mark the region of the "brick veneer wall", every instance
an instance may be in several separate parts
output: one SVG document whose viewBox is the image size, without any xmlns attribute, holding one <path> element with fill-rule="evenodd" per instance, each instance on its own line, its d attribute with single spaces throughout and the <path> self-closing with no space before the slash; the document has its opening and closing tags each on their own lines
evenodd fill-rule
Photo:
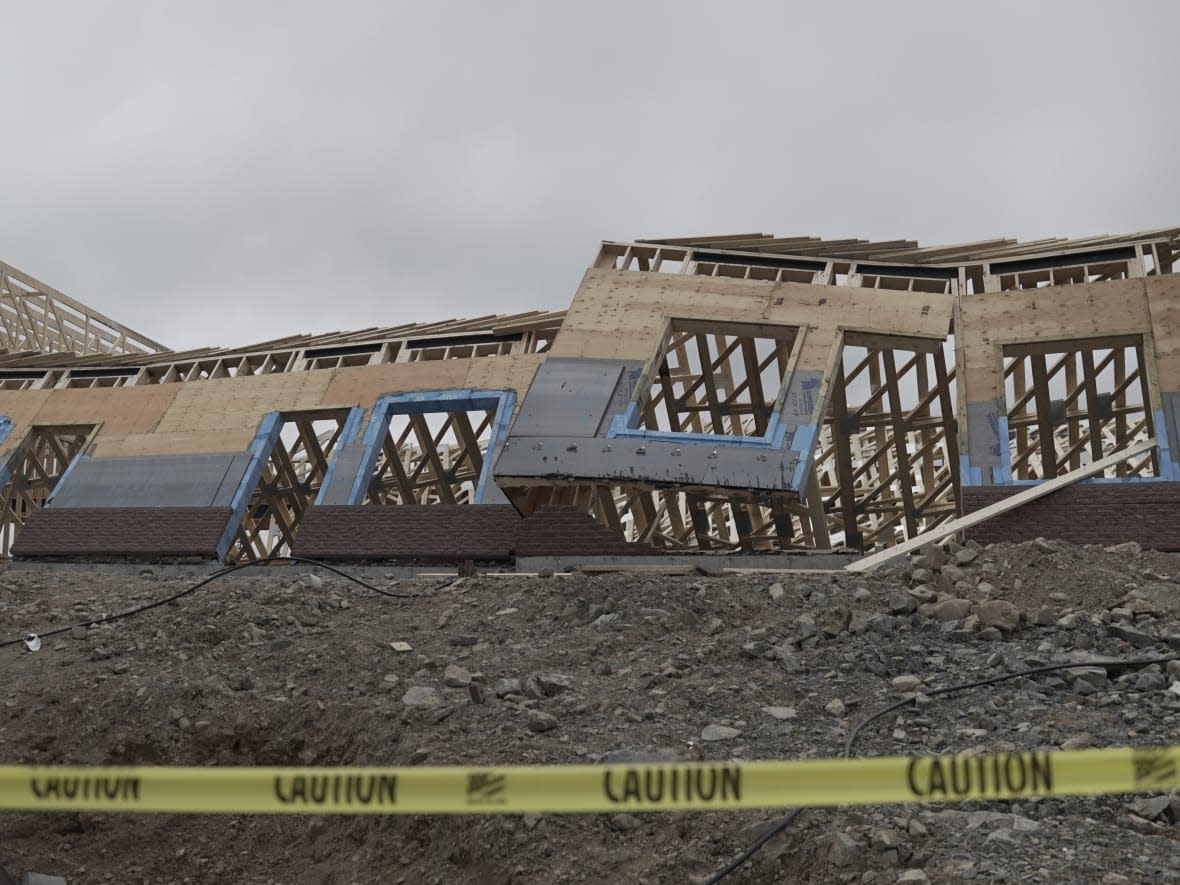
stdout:
<svg viewBox="0 0 1180 885">
<path fill-rule="evenodd" d="M 32 512 L 15 540 L 12 551 L 16 559 L 38 558 L 102 560 L 117 559 L 157 560 L 184 558 L 215 559 L 217 545 L 232 514 L 231 508 L 197 507 L 187 508 L 60 508 L 50 507 Z"/>
<path fill-rule="evenodd" d="M 339 561 L 395 561 L 433 563 L 460 563 L 466 560 L 491 562 L 512 560 L 514 534 L 521 518 L 513 507 L 505 505 L 406 505 L 402 506 L 316 506 L 306 511 L 295 540 L 293 552 L 296 556 Z"/>
<path fill-rule="evenodd" d="M 986 521 L 966 531 L 967 537 L 984 544 L 1006 541 L 1017 542 L 1043 537 L 1079 544 L 1112 544 L 1134 541 L 1147 548 L 1169 551 L 1180 551 L 1180 483 L 1111 483 L 1075 484 Z M 962 488 L 962 510 L 966 515 L 1021 491 L 1023 487 L 989 486 Z"/>
<path fill-rule="evenodd" d="M 441 563 L 455 564 L 470 560 L 489 562 L 510 561 L 515 555 L 528 556 L 588 555 L 639 555 L 655 552 L 649 545 L 627 543 L 620 534 L 603 527 L 590 515 L 573 507 L 544 506 L 523 520 L 513 507 L 493 505 L 410 506 L 319 506 L 308 509 L 295 540 L 294 555 L 334 561 L 371 561 Z"/>
<path fill-rule="evenodd" d="M 619 555 L 624 556 L 652 554 L 658 552 L 649 545 L 625 541 L 622 534 L 604 526 L 588 513 L 571 506 L 542 506 L 530 517 L 521 523 L 516 534 L 516 555 L 523 556 Z"/>
</svg>

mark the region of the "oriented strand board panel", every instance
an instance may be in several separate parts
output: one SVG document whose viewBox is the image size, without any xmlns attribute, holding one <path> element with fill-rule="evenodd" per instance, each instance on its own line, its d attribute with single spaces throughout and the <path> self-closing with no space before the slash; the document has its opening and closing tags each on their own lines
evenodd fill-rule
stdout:
<svg viewBox="0 0 1180 885">
<path fill-rule="evenodd" d="M 773 285 L 763 282 L 719 279 L 710 277 L 636 273 L 592 269 L 586 274 L 550 352 L 554 356 L 613 358 L 646 360 L 659 345 L 666 317 L 687 317 L 725 322 L 760 322 L 771 301 Z"/>
<path fill-rule="evenodd" d="M 149 432 L 155 429 L 184 386 L 179 384 L 101 389 L 72 389 L 54 390 L 34 418 L 34 423 L 44 425 L 102 423 L 100 432 L 119 433 Z"/>
<path fill-rule="evenodd" d="M 214 430 L 220 432 L 227 428 L 246 427 L 255 432 L 262 417 L 269 412 L 320 408 L 323 403 L 325 392 L 333 373 L 324 371 L 294 373 L 212 380 L 175 385 L 179 390 L 175 400 L 159 423 L 158 430 L 164 433 L 194 433 Z M 195 451 L 220 451 L 224 448 L 203 448 Z"/>
<path fill-rule="evenodd" d="M 1154 336 L 1155 351 L 1158 358 L 1158 382 L 1161 390 L 1175 392 L 1180 390 L 1180 278 L 1176 275 L 1159 276 L 1146 279 L 1146 290 Z"/>
<path fill-rule="evenodd" d="M 724 322 L 763 324 L 809 328 L 799 367 L 824 370 L 832 356 L 832 346 L 841 328 L 884 334 L 946 338 L 954 306 L 953 295 L 745 280 L 686 275 L 643 274 L 610 270 L 589 270 L 586 275 L 551 351 L 552 356 L 614 358 L 648 360 L 656 352 L 667 318 L 686 318 Z"/>
<path fill-rule="evenodd" d="M 6 462 L 8 456 L 20 443 L 26 435 L 35 415 L 42 407 L 51 391 L 0 391 L 0 415 L 7 417 L 14 425 L 9 435 L 0 445 L 0 464 Z"/>
<path fill-rule="evenodd" d="M 157 455 L 178 454 L 197 452 L 209 453 L 218 452 L 240 452 L 246 450 L 257 432 L 258 421 L 251 425 L 229 426 L 197 432 L 164 432 L 125 434 L 99 434 L 96 440 L 94 455 L 98 457 L 121 457 L 153 454 Z"/>
<path fill-rule="evenodd" d="M 410 363 L 392 363 L 375 366 L 342 368 L 329 372 L 311 373 L 329 375 L 331 379 L 326 388 L 321 404 L 327 407 L 343 406 L 371 408 L 380 396 L 390 393 L 405 393 L 426 390 L 461 388 L 465 386 L 468 369 L 468 360 L 439 360 Z"/>
<path fill-rule="evenodd" d="M 517 394 L 518 405 L 523 399 L 541 365 L 545 362 L 547 354 L 523 354 L 489 358 L 477 358 L 467 362 L 468 370 L 462 387 L 480 390 L 514 390 Z"/>
<path fill-rule="evenodd" d="M 1080 339 L 1132 333 L 1151 333 L 1152 318 L 1148 311 L 1143 279 L 1130 279 L 1090 284 L 1080 284 L 966 296 L 960 303 L 960 326 L 957 330 L 956 345 L 960 348 L 966 369 L 964 376 L 966 399 L 971 402 L 1002 399 L 1003 391 L 999 389 L 1000 376 L 997 370 L 998 348 L 1006 343 Z"/>
</svg>

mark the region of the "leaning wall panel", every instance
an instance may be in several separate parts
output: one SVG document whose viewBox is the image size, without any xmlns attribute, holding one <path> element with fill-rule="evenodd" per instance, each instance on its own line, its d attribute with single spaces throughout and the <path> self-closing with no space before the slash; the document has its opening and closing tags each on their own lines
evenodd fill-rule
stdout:
<svg viewBox="0 0 1180 885">
<path fill-rule="evenodd" d="M 95 445 L 95 455 L 103 457 L 119 457 L 158 454 L 237 452 L 245 450 L 253 439 L 257 430 L 257 419 L 253 424 L 235 426 L 191 432 L 164 432 L 129 434 L 98 434 Z"/>
<path fill-rule="evenodd" d="M 962 299 L 956 341 L 962 352 L 965 368 L 965 392 L 969 403 L 1001 399 L 998 347 L 1008 343 L 1102 337 L 1123 334 L 1150 334 L 1153 320 L 1148 311 L 1143 279 L 1131 279 L 1092 284 L 1081 284 L 969 296 Z"/>
<path fill-rule="evenodd" d="M 0 415 L 8 417 L 13 425 L 12 430 L 0 445 L 0 463 L 6 462 L 9 455 L 22 441 L 37 412 L 41 409 L 51 391 L 0 391 Z"/>
<path fill-rule="evenodd" d="M 393 363 L 369 367 L 354 367 L 335 370 L 322 398 L 322 404 L 328 406 L 361 406 L 370 409 L 380 395 L 388 394 L 464 387 L 468 370 L 466 360 L 441 360 L 410 363 Z"/>
<path fill-rule="evenodd" d="M 189 433 L 241 426 L 256 428 L 262 416 L 268 412 L 288 410 L 313 409 L 322 406 L 333 371 L 310 371 L 301 373 L 212 380 L 180 385 L 176 399 L 159 424 L 158 431 L 166 433 Z"/>
<path fill-rule="evenodd" d="M 156 385 L 158 386 L 102 389 L 74 389 L 54 390 L 32 420 L 41 425 L 102 423 L 101 433 L 142 433 L 154 430 L 175 400 L 182 385 Z"/>
</svg>

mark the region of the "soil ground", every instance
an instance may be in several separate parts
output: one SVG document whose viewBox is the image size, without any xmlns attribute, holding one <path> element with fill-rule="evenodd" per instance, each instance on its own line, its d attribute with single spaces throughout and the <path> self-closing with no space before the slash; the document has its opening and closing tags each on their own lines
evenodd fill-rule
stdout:
<svg viewBox="0 0 1180 885">
<path fill-rule="evenodd" d="M 8 764 L 354 765 L 594 763 L 639 758 L 775 759 L 838 756 L 851 727 L 907 690 L 944 686 L 1054 662 L 1170 656 L 1180 647 L 1180 558 L 1124 546 L 1107 550 L 1040 542 L 936 553 L 874 575 L 754 574 L 694 578 L 626 575 L 379 580 L 382 589 L 420 595 L 407 600 L 382 597 L 342 578 L 283 568 L 261 577 L 226 576 L 180 600 L 114 623 L 47 637 L 37 653 L 19 644 L 0 649 L 0 760 Z M 14 876 L 33 870 L 77 883 L 645 883 L 702 882 L 760 834 L 778 812 L 390 817 L 0 813 L 0 866 Z M 1172 797 L 1111 797 L 809 810 L 726 882 L 1180 882 L 1180 801 Z M 1180 663 L 1040 676 L 932 699 L 878 720 L 864 732 L 854 751 L 863 756 L 1088 746 L 1170 745 L 1180 732 Z M 48 630 L 167 597 L 194 580 L 10 568 L 0 573 L 0 640 Z M 474 703 L 468 681 L 481 685 L 485 703 Z"/>
</svg>

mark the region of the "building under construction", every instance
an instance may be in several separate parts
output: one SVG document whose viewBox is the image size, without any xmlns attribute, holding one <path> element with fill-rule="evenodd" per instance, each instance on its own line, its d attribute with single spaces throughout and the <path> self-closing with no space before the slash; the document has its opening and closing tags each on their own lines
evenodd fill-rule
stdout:
<svg viewBox="0 0 1180 885">
<path fill-rule="evenodd" d="M 22 559 L 254 561 L 285 553 L 351 561 L 511 563 L 515 557 L 886 549 L 975 513 L 969 534 L 986 541 L 1047 535 L 1077 542 L 1131 540 L 1162 549 L 1180 549 L 1177 410 L 1180 399 L 1180 284 L 1172 274 L 1180 227 L 1130 235 L 1019 243 L 1005 238 L 952 246 L 741 235 L 602 243 L 567 309 L 291 337 L 238 348 L 175 352 L 6 264 L 0 264 L 0 445 L 4 509 L 0 522 L 0 555 Z"/>
</svg>

